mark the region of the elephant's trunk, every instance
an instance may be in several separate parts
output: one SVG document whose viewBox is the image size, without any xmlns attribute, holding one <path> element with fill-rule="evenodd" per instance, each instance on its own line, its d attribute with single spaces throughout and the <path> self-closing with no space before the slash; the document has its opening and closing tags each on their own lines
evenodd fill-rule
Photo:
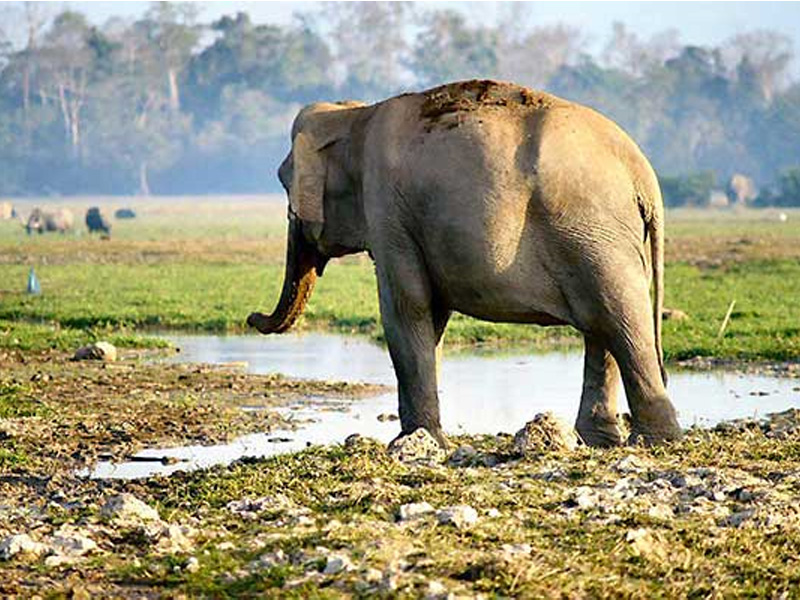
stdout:
<svg viewBox="0 0 800 600">
<path fill-rule="evenodd" d="M 291 215 L 288 232 L 285 274 L 281 295 L 274 312 L 268 315 L 256 312 L 250 314 L 247 320 L 248 325 L 254 327 L 263 334 L 282 333 L 289 329 L 301 315 L 309 299 L 316 281 L 318 272 L 324 265 L 325 259 L 304 237 L 300 220 Z"/>
</svg>

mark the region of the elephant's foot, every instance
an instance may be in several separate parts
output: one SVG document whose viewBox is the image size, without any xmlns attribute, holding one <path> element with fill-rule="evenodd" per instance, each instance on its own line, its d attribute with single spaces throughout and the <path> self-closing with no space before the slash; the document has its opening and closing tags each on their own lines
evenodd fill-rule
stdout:
<svg viewBox="0 0 800 600">
<path fill-rule="evenodd" d="M 440 427 L 429 427 L 421 426 L 407 432 L 403 431 L 389 443 L 388 448 L 390 451 L 395 448 L 404 443 L 404 441 L 411 436 L 415 436 L 424 437 L 418 432 L 423 429 L 438 445 L 443 451 L 449 451 L 451 447 L 449 440 Z"/>
<path fill-rule="evenodd" d="M 675 411 L 670 401 L 666 398 L 648 402 L 645 407 L 641 407 L 632 417 L 631 428 L 631 433 L 628 439 L 628 445 L 643 444 L 647 446 L 656 445 L 663 442 L 679 440 L 683 435 L 683 431 L 678 423 Z"/>
<path fill-rule="evenodd" d="M 583 420 L 579 418 L 576 424 L 575 428 L 583 442 L 588 446 L 597 447 L 610 447 L 622 445 L 625 440 L 623 430 L 617 420 L 599 419 L 587 419 Z"/>
</svg>

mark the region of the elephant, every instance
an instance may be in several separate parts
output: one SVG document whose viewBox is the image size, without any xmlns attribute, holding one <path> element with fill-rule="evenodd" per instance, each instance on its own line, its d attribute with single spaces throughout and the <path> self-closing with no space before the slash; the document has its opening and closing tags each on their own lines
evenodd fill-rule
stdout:
<svg viewBox="0 0 800 600">
<path fill-rule="evenodd" d="M 111 232 L 111 225 L 109 221 L 98 207 L 92 207 L 87 210 L 85 218 L 85 222 L 88 229 L 89 233 L 101 232 L 107 236 L 110 236 Z"/>
<path fill-rule="evenodd" d="M 288 195 L 287 255 L 282 290 L 273 313 L 251 313 L 246 322 L 263 334 L 282 333 L 296 323 L 329 259 L 366 251 L 374 261 L 382 325 L 397 379 L 401 431 L 397 440 L 423 427 L 446 448 L 448 443 L 441 426 L 437 385 L 437 363 L 446 326 L 453 311 L 483 320 L 552 326 L 571 325 L 582 333 L 585 343 L 583 385 L 575 428 L 587 445 L 653 444 L 681 438 L 681 430 L 667 390 L 662 348 L 664 245 L 664 208 L 655 172 L 639 148 L 619 126 L 594 110 L 547 93 L 493 80 L 472 80 L 447 84 L 418 93 L 407 93 L 370 105 L 358 102 L 314 103 L 300 110 L 292 126 L 290 151 L 277 173 Z M 631 413 L 629 438 L 619 424 L 617 402 L 620 376 Z"/>
<path fill-rule="evenodd" d="M 58 231 L 63 234 L 72 229 L 74 221 L 73 213 L 68 209 L 61 208 L 54 211 L 45 211 L 37 207 L 31 211 L 25 227 L 29 235 L 35 232 L 41 233 Z"/>
</svg>

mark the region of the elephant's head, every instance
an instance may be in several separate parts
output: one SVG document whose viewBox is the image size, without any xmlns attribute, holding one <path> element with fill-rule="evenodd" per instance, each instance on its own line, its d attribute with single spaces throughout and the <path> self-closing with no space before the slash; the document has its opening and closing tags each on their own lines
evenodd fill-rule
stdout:
<svg viewBox="0 0 800 600">
<path fill-rule="evenodd" d="M 279 178 L 289 197 L 286 268 L 281 295 L 276 308 L 271 314 L 252 313 L 246 322 L 263 333 L 280 333 L 289 329 L 301 314 L 310 296 L 317 277 L 331 258 L 362 251 L 366 248 L 363 210 L 359 190 L 360 176 L 358 166 L 360 149 L 353 136 L 354 127 L 363 111 L 363 103 L 317 103 L 304 108 L 297 116 L 292 128 L 292 150 L 278 169 Z"/>
</svg>

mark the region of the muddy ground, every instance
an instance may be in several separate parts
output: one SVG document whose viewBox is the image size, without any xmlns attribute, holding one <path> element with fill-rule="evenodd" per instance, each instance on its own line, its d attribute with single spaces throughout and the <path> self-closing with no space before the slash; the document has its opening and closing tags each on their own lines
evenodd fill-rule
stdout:
<svg viewBox="0 0 800 600">
<path fill-rule="evenodd" d="M 223 441 L 247 432 L 288 426 L 274 409 L 308 396 L 360 397 L 385 390 L 371 386 L 330 382 L 299 382 L 276 376 L 248 375 L 235 368 L 165 363 L 163 351 L 126 351 L 116 363 L 70 362 L 68 354 L 4 352 L 0 428 L 0 596 L 160 598 L 209 597 L 572 597 L 789 596 L 800 582 L 800 511 L 800 430 L 794 410 L 768 423 L 740 422 L 709 431 L 691 430 L 682 442 L 658 448 L 566 449 L 536 442 L 524 447 L 505 435 L 455 438 L 450 455 L 395 458 L 378 442 L 354 437 L 337 445 L 274 458 L 242 460 L 230 466 L 137 481 L 92 481 L 74 474 L 100 457 L 124 458 L 144 447 Z M 241 411 L 244 406 L 263 406 L 262 411 Z"/>
</svg>

